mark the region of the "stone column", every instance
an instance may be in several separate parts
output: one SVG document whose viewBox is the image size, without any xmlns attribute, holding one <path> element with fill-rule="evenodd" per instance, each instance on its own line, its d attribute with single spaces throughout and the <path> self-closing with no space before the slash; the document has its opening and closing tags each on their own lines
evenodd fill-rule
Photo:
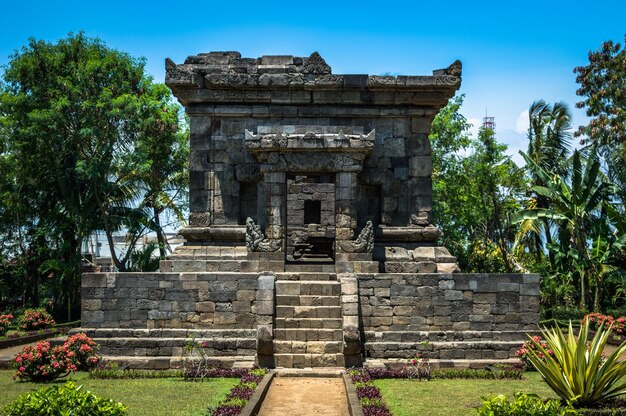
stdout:
<svg viewBox="0 0 626 416">
<path fill-rule="evenodd" d="M 336 177 L 336 240 L 351 240 L 355 238 L 355 232 L 357 224 L 357 187 L 358 183 L 357 178 L 357 172 L 337 172 Z"/>
<path fill-rule="evenodd" d="M 425 226 L 432 223 L 432 160 L 430 144 L 428 137 L 431 127 L 432 119 L 434 116 L 429 114 L 421 117 L 413 117 L 411 120 L 411 135 L 407 140 L 407 155 L 409 158 L 409 179 L 406 184 L 408 188 L 409 205 L 408 209 L 409 213 L 409 225 L 414 225 Z"/>
<path fill-rule="evenodd" d="M 211 137 L 210 133 L 211 123 L 211 118 L 193 115 L 189 115 L 190 125 L 190 164 L 189 187 L 189 206 L 190 210 L 189 219 L 189 225 L 192 227 L 206 227 L 211 225 L 212 221 L 213 191 L 212 187 L 213 179 L 213 173 L 210 168 L 207 156 L 211 148 Z"/>
<path fill-rule="evenodd" d="M 286 176 L 285 172 L 279 172 L 273 171 L 264 173 L 264 184 L 265 190 L 264 194 L 265 202 L 265 215 L 266 225 L 265 234 L 268 239 L 284 239 L 285 233 L 285 224 L 284 224 L 286 213 Z"/>
</svg>

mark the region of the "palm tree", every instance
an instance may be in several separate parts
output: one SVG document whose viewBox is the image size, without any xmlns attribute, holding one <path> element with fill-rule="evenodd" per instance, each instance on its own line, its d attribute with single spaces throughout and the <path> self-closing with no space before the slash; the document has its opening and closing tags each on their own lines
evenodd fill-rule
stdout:
<svg viewBox="0 0 626 416">
<path fill-rule="evenodd" d="M 558 174 L 564 177 L 568 174 L 567 160 L 569 153 L 570 143 L 572 139 L 572 116 L 567 104 L 560 102 L 550 105 L 543 100 L 539 100 L 532 103 L 529 109 L 529 126 L 527 136 L 529 141 L 527 155 L 533 162 L 547 172 L 553 174 Z M 522 228 L 522 235 L 527 235 L 526 231 L 533 229 L 543 229 L 546 245 L 552 244 L 552 239 L 550 221 L 544 217 L 539 223 L 527 222 Z M 534 251 L 539 258 L 543 252 L 543 244 L 540 232 L 532 233 L 532 245 Z M 533 205 L 537 208 L 548 208 L 548 200 L 542 195 L 536 195 Z M 530 182 L 536 186 L 545 186 L 542 178 L 530 171 Z M 549 251 L 550 266 L 555 267 L 555 259 L 553 253 Z"/>
<path fill-rule="evenodd" d="M 513 216 L 513 223 L 521 224 L 536 223 L 541 220 L 544 224 L 552 224 L 556 229 L 559 249 L 555 254 L 555 268 L 563 273 L 573 273 L 580 286 L 580 307 L 586 310 L 587 282 L 597 283 L 594 261 L 589 245 L 592 227 L 604 213 L 603 207 L 608 201 L 612 186 L 603 177 L 601 173 L 596 148 L 591 148 L 588 159 L 585 164 L 580 151 L 576 150 L 571 159 L 571 178 L 565 178 L 557 173 L 550 172 L 523 153 L 522 154 L 532 175 L 538 178 L 539 182 L 545 184 L 533 186 L 532 189 L 536 196 L 545 198 L 547 207 L 538 206 L 520 211 Z M 528 227 L 529 231 L 539 233 L 538 227 Z"/>
</svg>

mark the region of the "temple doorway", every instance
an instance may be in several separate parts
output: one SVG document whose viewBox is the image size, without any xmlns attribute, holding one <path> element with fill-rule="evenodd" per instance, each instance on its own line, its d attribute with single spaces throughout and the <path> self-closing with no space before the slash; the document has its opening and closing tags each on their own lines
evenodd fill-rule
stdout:
<svg viewBox="0 0 626 416">
<path fill-rule="evenodd" d="M 286 179 L 287 196 L 286 223 L 286 245 L 285 258 L 288 263 L 334 263 L 335 255 L 335 174 L 317 174 L 307 173 L 305 174 L 287 174 Z"/>
</svg>

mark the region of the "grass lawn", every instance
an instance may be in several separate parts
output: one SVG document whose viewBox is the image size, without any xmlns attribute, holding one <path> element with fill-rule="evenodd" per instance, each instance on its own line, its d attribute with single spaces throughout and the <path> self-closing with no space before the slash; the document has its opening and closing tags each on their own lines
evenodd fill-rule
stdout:
<svg viewBox="0 0 626 416">
<path fill-rule="evenodd" d="M 481 405 L 481 396 L 487 397 L 491 395 L 504 394 L 511 400 L 514 392 L 536 393 L 542 398 L 557 398 L 549 386 L 542 381 L 538 373 L 528 372 L 524 374 L 524 380 L 443 380 L 417 381 L 398 379 L 392 379 L 374 380 L 375 385 L 380 389 L 384 399 L 394 416 L 412 416 L 417 415 L 430 416 L 475 415 L 474 408 Z"/>
<path fill-rule="evenodd" d="M 166 379 L 99 380 L 88 379 L 88 373 L 76 373 L 59 382 L 73 381 L 78 385 L 83 385 L 98 396 L 121 402 L 128 406 L 129 416 L 152 416 L 167 415 L 186 416 L 205 415 L 208 406 L 215 406 L 238 383 L 239 379 L 231 378 L 212 379 L 202 382 L 186 382 L 181 379 L 170 378 Z M 23 382 L 17 382 L 12 379 L 13 370 L 0 370 L 0 408 L 10 403 L 21 394 L 48 385 Z"/>
</svg>

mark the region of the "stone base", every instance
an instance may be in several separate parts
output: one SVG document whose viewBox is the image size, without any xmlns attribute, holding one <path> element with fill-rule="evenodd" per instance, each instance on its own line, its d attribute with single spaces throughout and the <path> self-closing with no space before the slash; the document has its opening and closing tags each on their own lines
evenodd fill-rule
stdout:
<svg viewBox="0 0 626 416">
<path fill-rule="evenodd" d="M 491 274 L 349 273 L 293 271 L 274 273 L 215 272 L 151 273 L 89 273 L 82 276 L 82 329 L 99 344 L 103 355 L 139 368 L 161 368 L 178 365 L 185 344 L 190 338 L 206 343 L 206 352 L 218 366 L 230 366 L 242 361 L 277 367 L 346 366 L 358 365 L 363 358 L 402 361 L 418 352 L 445 365 L 450 362 L 498 362 L 514 358 L 514 353 L 527 338 L 527 333 L 536 334 L 539 317 L 539 275 Z"/>
</svg>

